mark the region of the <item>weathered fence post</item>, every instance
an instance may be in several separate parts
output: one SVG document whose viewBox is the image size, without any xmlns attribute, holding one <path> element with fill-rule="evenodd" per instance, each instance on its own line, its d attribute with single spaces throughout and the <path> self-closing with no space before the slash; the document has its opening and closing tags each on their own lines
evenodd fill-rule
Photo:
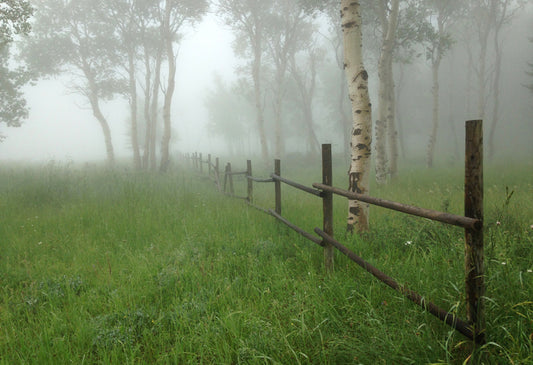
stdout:
<svg viewBox="0 0 533 365">
<path fill-rule="evenodd" d="M 208 175 L 210 178 L 211 174 L 211 154 L 208 154 L 208 162 L 207 160 L 208 166 Z"/>
<path fill-rule="evenodd" d="M 226 193 L 227 182 L 228 178 L 229 166 L 229 162 L 227 165 L 226 163 L 224 177 L 223 192 Z"/>
<path fill-rule="evenodd" d="M 323 231 L 330 236 L 333 237 L 333 193 L 328 191 L 323 191 Z M 322 144 L 322 183 L 325 185 L 332 186 L 332 161 L 331 144 Z M 331 244 L 326 242 L 323 239 L 324 249 L 324 260 L 326 272 L 332 272 L 334 265 L 334 248 Z"/>
<path fill-rule="evenodd" d="M 251 160 L 247 160 L 247 173 L 246 171 L 247 177 L 247 201 L 250 203 L 254 202 L 253 201 L 253 182 L 251 178 L 252 176 L 252 165 Z"/>
<path fill-rule="evenodd" d="M 231 163 L 228 162 L 227 166 L 228 168 L 228 177 L 230 190 L 230 194 L 233 195 L 235 195 L 234 194 L 233 175 L 232 174 Z"/>
<path fill-rule="evenodd" d="M 220 158 L 216 157 L 215 162 L 215 179 L 217 187 L 219 191 L 221 190 L 220 181 L 220 172 L 219 159 Z"/>
<path fill-rule="evenodd" d="M 199 156 L 200 172 L 201 173 L 203 173 L 203 164 L 202 157 L 202 153 L 200 153 Z"/>
<path fill-rule="evenodd" d="M 281 183 L 278 179 L 274 181 L 275 189 L 275 212 L 280 215 L 281 215 Z M 281 164 L 279 159 L 275 159 L 274 164 L 274 174 L 278 176 L 281 176 Z"/>
<path fill-rule="evenodd" d="M 467 319 L 473 327 L 474 341 L 483 344 L 485 335 L 485 325 L 483 297 L 485 293 L 484 280 L 483 226 L 479 229 L 465 228 L 465 278 Z M 465 174 L 465 216 L 483 220 L 483 129 L 481 120 L 466 121 Z"/>
</svg>

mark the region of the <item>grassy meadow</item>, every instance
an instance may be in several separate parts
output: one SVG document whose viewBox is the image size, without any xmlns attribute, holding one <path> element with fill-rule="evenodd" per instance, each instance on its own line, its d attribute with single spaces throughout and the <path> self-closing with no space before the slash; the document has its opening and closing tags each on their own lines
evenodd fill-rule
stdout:
<svg viewBox="0 0 533 365">
<path fill-rule="evenodd" d="M 96 167 L 77 167 L 52 163 L 45 166 L 0 166 L 0 364 L 445 364 L 533 364 L 533 165 L 529 161 L 520 166 L 487 166 L 485 170 L 485 244 L 487 345 L 473 348 L 473 344 L 336 252 L 335 272 L 324 274 L 322 249 L 256 209 L 218 193 L 211 181 L 182 166 L 165 175 L 140 173 L 121 168 L 111 171 Z M 372 207 L 370 232 L 362 236 L 345 236 L 346 201 L 338 196 L 335 201 L 335 237 L 375 266 L 446 310 L 455 312 L 464 318 L 464 232 L 459 228 Z M 431 170 L 415 166 L 405 167 L 397 183 L 372 188 L 372 195 L 405 203 L 462 214 L 463 172 L 459 165 Z M 321 200 L 283 185 L 283 215 L 309 232 L 322 225 Z M 283 176 L 307 184 L 321 180 L 320 164 L 313 164 L 317 169 L 281 166 Z M 255 185 L 255 203 L 268 208 L 273 208 L 273 184 Z M 334 186 L 346 187 L 345 165 L 335 164 Z M 244 179 L 235 178 L 236 190 L 245 194 Z"/>
</svg>

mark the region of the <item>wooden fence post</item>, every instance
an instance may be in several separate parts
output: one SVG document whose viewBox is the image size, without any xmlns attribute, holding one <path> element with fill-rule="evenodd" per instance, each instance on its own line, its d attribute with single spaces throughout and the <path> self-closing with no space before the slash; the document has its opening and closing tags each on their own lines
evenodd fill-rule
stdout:
<svg viewBox="0 0 533 365">
<path fill-rule="evenodd" d="M 274 181 L 275 189 L 275 212 L 280 215 L 281 215 L 281 183 L 278 179 Z M 274 164 L 274 174 L 278 176 L 281 176 L 281 164 L 279 159 L 275 159 Z"/>
<path fill-rule="evenodd" d="M 223 192 L 226 193 L 227 182 L 228 178 L 229 166 L 229 162 L 225 167 L 224 181 L 223 188 Z"/>
<path fill-rule="evenodd" d="M 251 160 L 247 160 L 247 199 L 249 203 L 252 203 L 253 201 L 253 182 L 251 178 L 252 176 L 252 165 Z"/>
<path fill-rule="evenodd" d="M 473 327 L 474 341 L 478 343 L 484 343 L 485 331 L 485 325 L 483 297 L 485 293 L 484 274 L 483 225 L 480 229 L 465 228 L 465 282 L 467 319 Z M 466 121 L 465 174 L 465 216 L 483 220 L 483 129 L 481 120 Z"/>
<path fill-rule="evenodd" d="M 333 193 L 331 192 L 323 191 L 323 231 L 331 237 L 333 237 Z M 332 186 L 332 161 L 331 144 L 322 144 L 322 183 L 325 185 Z M 324 249 L 324 260 L 326 272 L 332 272 L 334 267 L 334 248 L 331 244 L 326 242 L 323 239 Z"/>
<path fill-rule="evenodd" d="M 217 187 L 219 191 L 221 190 L 220 181 L 220 172 L 219 159 L 220 158 L 216 157 L 215 162 L 215 179 Z"/>
<path fill-rule="evenodd" d="M 228 162 L 227 166 L 228 168 L 228 177 L 230 190 L 230 194 L 233 195 L 234 195 L 233 177 L 232 172 L 231 165 L 232 164 Z"/>
<path fill-rule="evenodd" d="M 203 173 L 203 164 L 202 157 L 202 153 L 200 153 L 199 156 L 200 172 L 201 173 Z"/>
<path fill-rule="evenodd" d="M 211 174 L 211 154 L 208 154 L 208 161 L 207 159 L 208 167 L 208 175 L 210 178 Z"/>
</svg>

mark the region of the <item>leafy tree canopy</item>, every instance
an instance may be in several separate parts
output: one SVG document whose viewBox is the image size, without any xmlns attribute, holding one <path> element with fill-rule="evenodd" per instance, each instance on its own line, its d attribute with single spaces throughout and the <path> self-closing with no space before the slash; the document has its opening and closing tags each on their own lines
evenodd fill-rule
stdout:
<svg viewBox="0 0 533 365">
<path fill-rule="evenodd" d="M 0 4 L 0 47 L 12 41 L 15 34 L 28 34 L 30 30 L 29 18 L 33 15 L 33 10 L 29 2 L 25 0 L 3 0 Z"/>
<path fill-rule="evenodd" d="M 0 4 L 0 123 L 5 123 L 9 126 L 20 126 L 23 119 L 27 117 L 28 112 L 26 106 L 26 102 L 23 96 L 22 89 L 23 85 L 29 80 L 28 75 L 23 68 L 14 69 L 10 68 L 10 61 L 11 57 L 10 46 L 16 34 L 28 34 L 31 28 L 29 20 L 33 13 L 33 9 L 28 1 L 24 0 L 3 0 Z M 0 140 L 4 138 L 0 134 Z"/>
</svg>

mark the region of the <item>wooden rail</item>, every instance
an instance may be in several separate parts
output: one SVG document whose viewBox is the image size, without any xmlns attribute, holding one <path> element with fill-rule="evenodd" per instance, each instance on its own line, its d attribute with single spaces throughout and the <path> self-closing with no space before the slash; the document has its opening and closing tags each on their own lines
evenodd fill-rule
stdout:
<svg viewBox="0 0 533 365">
<path fill-rule="evenodd" d="M 307 239 L 324 248 L 324 262 L 327 273 L 331 271 L 334 265 L 334 249 L 336 249 L 390 287 L 398 291 L 442 321 L 478 344 L 485 343 L 485 326 L 483 298 L 485 294 L 483 244 L 483 189 L 482 120 L 466 121 L 465 180 L 465 216 L 457 215 L 418 207 L 356 193 L 334 187 L 332 181 L 332 168 L 331 145 L 322 145 L 322 183 L 314 183 L 309 187 L 293 181 L 281 176 L 281 163 L 279 159 L 274 160 L 274 173 L 268 178 L 259 178 L 252 176 L 251 160 L 247 160 L 247 169 L 243 172 L 232 172 L 230 163 L 226 164 L 223 190 L 220 186 L 218 157 L 213 168 L 217 187 L 227 195 L 246 200 L 249 205 L 272 216 Z M 333 238 L 333 195 L 337 195 L 408 214 L 417 216 L 464 228 L 465 232 L 465 282 L 467 321 L 463 321 L 454 314 L 443 310 L 427 300 L 419 294 L 403 286 L 361 258 Z M 305 231 L 282 216 L 281 182 L 310 194 L 321 198 L 323 202 L 323 229 L 315 228 L 314 231 L 319 237 Z M 253 183 L 274 183 L 274 209 L 266 209 L 253 204 Z M 234 196 L 233 175 L 245 175 L 247 182 L 247 197 Z M 193 165 L 202 171 L 202 155 L 193 154 Z M 207 161 L 210 174 L 211 168 L 211 155 Z M 226 192 L 228 185 L 230 192 Z"/>
<path fill-rule="evenodd" d="M 288 179 L 282 177 L 275 174 L 271 174 L 271 179 L 274 181 L 279 181 L 303 191 L 319 197 L 323 197 L 323 195 L 322 191 L 308 187 Z"/>
<path fill-rule="evenodd" d="M 482 226 L 482 221 L 478 219 L 461 216 L 413 206 L 396 202 L 373 197 L 349 191 L 318 183 L 314 183 L 312 186 L 323 191 L 328 191 L 338 195 L 346 197 L 350 199 L 362 201 L 374 205 L 405 213 L 457 226 L 464 228 L 468 228 L 472 230 L 480 230 Z"/>
<path fill-rule="evenodd" d="M 416 292 L 405 287 L 370 264 L 351 251 L 333 238 L 318 228 L 315 228 L 315 232 L 327 242 L 336 248 L 350 259 L 384 283 L 395 290 L 399 292 L 415 303 L 423 308 L 439 319 L 469 338 L 473 339 L 473 333 L 472 326 L 457 317 L 454 313 L 447 312 L 426 299 Z"/>
</svg>

